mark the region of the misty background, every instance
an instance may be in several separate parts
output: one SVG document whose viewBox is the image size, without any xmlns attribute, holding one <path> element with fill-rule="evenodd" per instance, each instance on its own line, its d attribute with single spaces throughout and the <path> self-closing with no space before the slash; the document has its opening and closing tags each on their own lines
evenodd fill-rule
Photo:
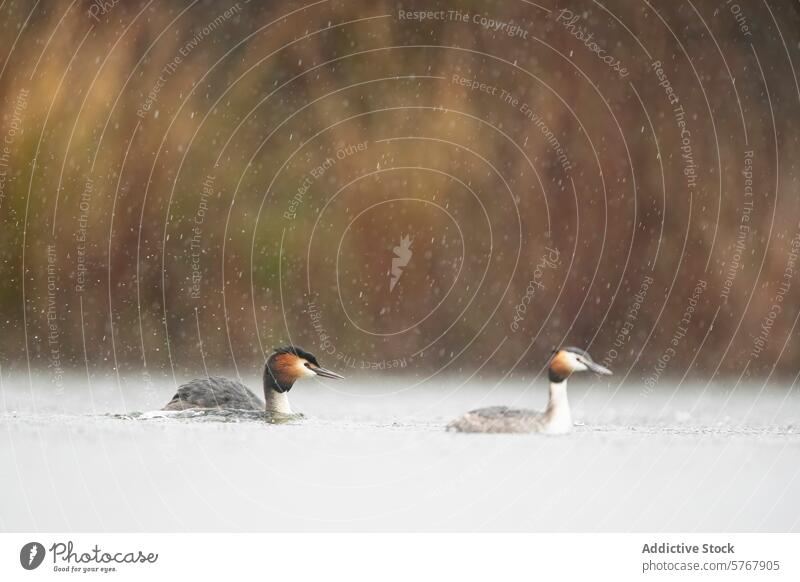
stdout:
<svg viewBox="0 0 800 582">
<path fill-rule="evenodd" d="M 255 375 L 272 347 L 292 342 L 315 352 L 323 365 L 343 371 L 511 375 L 530 378 L 541 369 L 552 348 L 565 343 L 584 347 L 628 381 L 656 390 L 661 377 L 794 378 L 800 349 L 796 337 L 800 218 L 798 190 L 798 4 L 575 2 L 566 6 L 525 2 L 177 2 L 150 2 L 6 3 L 0 27 L 2 123 L 0 130 L 0 363 L 3 373 L 44 372 L 58 384 L 67 375 L 110 371 L 159 379 L 231 371 Z"/>
</svg>

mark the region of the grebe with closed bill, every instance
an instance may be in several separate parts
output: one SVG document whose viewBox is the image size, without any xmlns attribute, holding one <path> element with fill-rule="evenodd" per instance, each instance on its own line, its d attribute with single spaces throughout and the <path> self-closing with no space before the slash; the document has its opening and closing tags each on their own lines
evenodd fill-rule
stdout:
<svg viewBox="0 0 800 582">
<path fill-rule="evenodd" d="M 478 409 L 467 413 L 448 424 L 446 429 L 462 432 L 495 433 L 523 433 L 534 432 L 550 434 L 563 434 L 571 431 L 573 424 L 567 394 L 567 378 L 574 372 L 590 371 L 603 375 L 612 375 L 611 370 L 594 362 L 586 351 L 572 347 L 565 347 L 554 352 L 549 362 L 548 371 L 550 386 L 548 406 L 543 412 L 524 409 L 517 409 L 501 406 Z"/>
<path fill-rule="evenodd" d="M 191 409 L 216 409 L 258 411 L 290 415 L 292 411 L 288 399 L 288 393 L 296 381 L 317 376 L 325 378 L 342 379 L 342 376 L 320 366 L 314 355 L 298 347 L 289 346 L 275 349 L 264 365 L 263 382 L 264 402 L 241 382 L 223 377 L 211 377 L 195 379 L 179 387 L 172 399 L 162 410 L 175 411 Z"/>
</svg>

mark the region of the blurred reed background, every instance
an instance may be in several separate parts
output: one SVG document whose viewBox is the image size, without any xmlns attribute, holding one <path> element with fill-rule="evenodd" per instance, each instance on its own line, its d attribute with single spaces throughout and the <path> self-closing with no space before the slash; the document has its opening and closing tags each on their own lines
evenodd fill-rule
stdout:
<svg viewBox="0 0 800 582">
<path fill-rule="evenodd" d="M 189 375 L 229 369 L 255 373 L 269 347 L 291 341 L 316 351 L 326 365 L 467 373 L 537 372 L 552 347 L 563 342 L 589 347 L 593 355 L 637 382 L 668 375 L 794 375 L 798 369 L 796 243 L 798 231 L 798 88 L 793 65 L 800 61 L 798 4 L 778 1 L 731 10 L 730 3 L 576 2 L 570 5 L 524 2 L 220 2 L 4 2 L 1 9 L 2 174 L 0 197 L 0 360 L 4 372 L 49 369 L 53 375 L 118 368 L 122 374 Z M 575 32 L 579 26 L 625 67 L 625 75 L 605 64 Z M 405 235 L 413 253 L 390 291 L 392 260 Z M 456 10 L 465 13 L 420 21 L 401 17 L 400 10 Z M 683 136 L 666 85 L 686 112 Z"/>
</svg>

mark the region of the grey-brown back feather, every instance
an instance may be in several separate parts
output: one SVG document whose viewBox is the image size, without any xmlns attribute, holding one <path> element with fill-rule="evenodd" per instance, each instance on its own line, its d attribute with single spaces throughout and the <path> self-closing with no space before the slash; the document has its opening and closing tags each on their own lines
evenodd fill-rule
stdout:
<svg viewBox="0 0 800 582">
<path fill-rule="evenodd" d="M 183 410 L 191 408 L 211 408 L 264 411 L 265 407 L 263 401 L 259 398 L 242 383 L 228 378 L 211 376 L 213 377 L 195 379 L 180 386 L 170 402 L 165 406 L 163 410 Z"/>
<path fill-rule="evenodd" d="M 462 432 L 503 433 L 523 433 L 539 431 L 543 426 L 544 417 L 542 413 L 532 410 L 511 408 L 504 406 L 494 406 L 471 411 L 458 418 L 447 425 L 447 429 Z"/>
</svg>

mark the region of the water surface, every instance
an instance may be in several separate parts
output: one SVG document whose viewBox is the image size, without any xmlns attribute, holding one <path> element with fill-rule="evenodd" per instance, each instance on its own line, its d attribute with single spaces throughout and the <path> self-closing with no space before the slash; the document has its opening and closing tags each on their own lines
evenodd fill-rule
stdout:
<svg viewBox="0 0 800 582">
<path fill-rule="evenodd" d="M 442 428 L 454 416 L 476 407 L 498 404 L 542 408 L 547 390 L 539 383 L 447 380 L 415 387 L 411 381 L 364 378 L 344 384 L 311 382 L 297 385 L 291 392 L 292 406 L 306 417 L 279 424 L 265 423 L 261 414 L 153 414 L 175 392 L 172 382 L 143 386 L 134 380 L 110 378 L 73 379 L 59 392 L 47 380 L 4 377 L 0 404 L 0 509 L 0 526 L 3 530 L 114 531 L 387 531 L 800 531 L 800 395 L 780 383 L 767 386 L 694 386 L 661 384 L 658 392 L 646 395 L 635 386 L 618 387 L 601 382 L 571 382 L 570 397 L 577 426 L 574 434 L 558 437 L 535 435 L 470 435 L 447 433 Z"/>
</svg>

